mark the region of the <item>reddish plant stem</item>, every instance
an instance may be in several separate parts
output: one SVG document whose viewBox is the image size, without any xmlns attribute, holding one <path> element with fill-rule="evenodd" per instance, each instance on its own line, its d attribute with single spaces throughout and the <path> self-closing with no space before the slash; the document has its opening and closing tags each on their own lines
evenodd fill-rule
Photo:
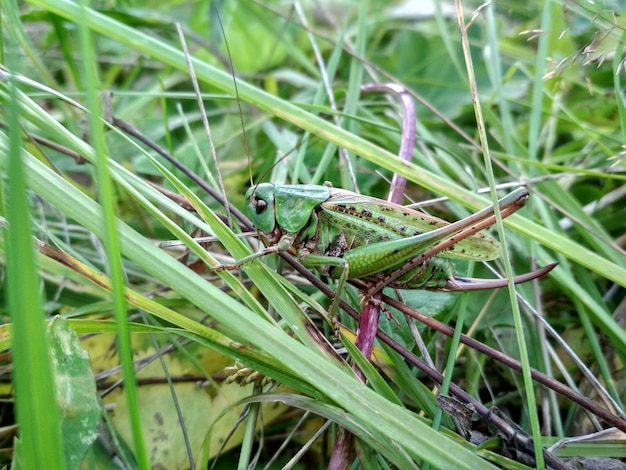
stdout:
<svg viewBox="0 0 626 470">
<path fill-rule="evenodd" d="M 362 93 L 379 92 L 393 94 L 400 102 L 402 110 L 402 130 L 400 146 L 398 155 L 402 160 L 411 161 L 416 132 L 416 114 L 413 99 L 404 88 L 394 83 L 386 83 L 384 84 L 366 84 L 361 87 Z M 381 293 L 376 293 L 375 295 L 367 299 L 360 315 L 357 336 L 355 344 L 365 357 L 369 359 L 372 353 L 374 343 L 378 329 L 381 300 Z M 406 187 L 406 178 L 394 173 L 387 201 L 401 205 Z M 361 381 L 365 382 L 365 378 L 360 370 L 355 366 L 355 372 Z"/>
<path fill-rule="evenodd" d="M 379 92 L 392 94 L 399 100 L 402 111 L 402 130 L 400 146 L 398 155 L 402 160 L 411 161 L 416 134 L 416 114 L 413 99 L 405 88 L 395 83 L 374 84 L 366 84 L 361 87 L 362 93 Z M 398 174 L 394 174 L 390 187 L 388 201 L 398 204 L 402 203 L 407 182 L 406 178 Z"/>
<path fill-rule="evenodd" d="M 393 83 L 384 84 L 366 84 L 361 87 L 362 93 L 377 92 L 389 93 L 394 95 L 399 99 L 402 109 L 402 134 L 399 152 L 399 158 L 410 161 L 412 157 L 412 152 L 415 139 L 416 115 L 413 100 L 403 87 Z M 363 308 L 359 316 L 359 324 L 355 344 L 367 359 L 370 359 L 378 330 L 382 292 L 378 292 L 370 297 L 366 297 Z M 354 437 L 346 428 L 339 428 L 336 437 L 328 469 L 339 469 L 347 468 L 354 452 Z M 388 201 L 398 204 L 402 202 L 406 185 L 406 178 L 394 173 L 390 187 Z M 352 367 L 357 377 L 365 384 L 366 378 L 356 364 Z"/>
</svg>

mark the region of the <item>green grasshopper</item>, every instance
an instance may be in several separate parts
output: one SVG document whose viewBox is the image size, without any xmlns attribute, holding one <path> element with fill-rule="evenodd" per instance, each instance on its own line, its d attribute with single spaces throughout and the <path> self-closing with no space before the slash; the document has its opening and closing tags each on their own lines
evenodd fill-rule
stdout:
<svg viewBox="0 0 626 470">
<path fill-rule="evenodd" d="M 424 289 L 450 291 L 461 291 L 498 288 L 507 285 L 508 279 L 473 279 L 457 277 L 452 259 L 483 261 L 493 260 L 501 254 L 500 245 L 495 239 L 477 232 L 495 223 L 493 205 L 452 224 L 440 219 L 393 203 L 326 185 L 278 185 L 263 183 L 249 189 L 246 194 L 247 207 L 260 238 L 266 248 L 231 265 L 219 266 L 217 270 L 237 268 L 250 261 L 270 253 L 290 252 L 296 255 L 305 267 L 314 268 L 324 275 L 338 280 L 337 292 L 341 291 L 348 279 L 361 279 L 370 285 L 365 295 L 371 296 L 386 287 L 401 289 Z M 501 199 L 499 204 L 502 217 L 506 217 L 524 206 L 528 197 L 526 189 L 520 188 Z M 557 265 L 551 264 L 539 270 L 514 278 L 515 283 L 524 282 L 544 275 Z"/>
</svg>

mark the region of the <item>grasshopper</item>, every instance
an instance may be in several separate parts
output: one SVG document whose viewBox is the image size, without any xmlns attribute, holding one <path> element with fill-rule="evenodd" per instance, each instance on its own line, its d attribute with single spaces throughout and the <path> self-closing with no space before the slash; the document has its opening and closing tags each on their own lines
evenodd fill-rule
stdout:
<svg viewBox="0 0 626 470">
<path fill-rule="evenodd" d="M 371 296 L 387 287 L 402 289 L 424 289 L 448 291 L 461 291 L 499 288 L 507 285 L 508 279 L 473 279 L 457 277 L 452 259 L 486 261 L 496 259 L 501 253 L 500 244 L 490 236 L 477 232 L 495 223 L 494 208 L 490 206 L 453 224 L 397 204 L 332 187 L 328 182 L 324 185 L 278 185 L 263 183 L 248 190 L 245 197 L 249 214 L 262 242 L 266 248 L 231 265 L 219 266 L 217 270 L 238 268 L 248 262 L 271 253 L 290 252 L 296 255 L 305 267 L 316 269 L 324 275 L 338 280 L 337 292 L 341 291 L 348 279 L 361 279 L 369 284 L 366 295 Z M 506 217 L 524 206 L 528 197 L 527 189 L 519 188 L 500 200 L 501 217 Z M 539 270 L 514 278 L 515 283 L 525 282 L 544 275 L 557 265 L 551 264 Z M 331 312 L 338 301 L 338 294 L 331 306 Z"/>
</svg>

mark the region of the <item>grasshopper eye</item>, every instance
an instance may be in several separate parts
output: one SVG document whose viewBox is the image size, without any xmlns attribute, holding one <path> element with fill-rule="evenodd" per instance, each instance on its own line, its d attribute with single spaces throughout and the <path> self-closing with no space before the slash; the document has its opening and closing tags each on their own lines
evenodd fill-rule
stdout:
<svg viewBox="0 0 626 470">
<path fill-rule="evenodd" d="M 266 210 L 268 205 L 266 201 L 262 199 L 257 199 L 255 205 L 255 211 L 257 215 L 263 214 Z"/>
</svg>

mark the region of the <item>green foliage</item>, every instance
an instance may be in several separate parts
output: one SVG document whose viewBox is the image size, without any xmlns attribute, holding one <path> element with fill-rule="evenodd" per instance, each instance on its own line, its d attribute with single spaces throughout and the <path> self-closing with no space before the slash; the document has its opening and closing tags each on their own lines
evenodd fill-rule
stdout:
<svg viewBox="0 0 626 470">
<path fill-rule="evenodd" d="M 70 0 L 31 0 L 21 5 L 2 1 L 3 68 L 0 86 L 0 127 L 0 164 L 7 187 L 1 196 L 14 198 L 15 155 L 20 154 L 29 187 L 16 199 L 2 199 L 2 212 L 28 249 L 32 235 L 41 240 L 37 262 L 27 260 L 3 228 L 0 255 L 9 281 L 0 294 L 34 304 L 3 303 L 5 349 L 15 340 L 16 401 L 41 404 L 43 398 L 18 380 L 30 368 L 18 358 L 43 350 L 41 315 L 63 314 L 78 333 L 98 335 L 83 339 L 103 389 L 122 377 L 114 367 L 131 349 L 139 363 L 169 354 L 139 377 L 137 406 L 117 392 L 104 399 L 119 410 L 86 457 L 104 466 L 109 458 L 102 441 L 116 449 L 127 466 L 141 465 L 141 453 L 133 444 L 129 415 L 142 424 L 133 437 L 164 435 L 150 465 L 189 467 L 192 458 L 199 465 L 234 446 L 245 456 L 255 452 L 254 422 L 221 449 L 245 404 L 266 401 L 287 405 L 277 411 L 270 406 L 254 409 L 265 438 L 296 432 L 284 453 L 292 457 L 323 423 L 313 416 L 329 419 L 358 436 L 358 456 L 403 468 L 422 463 L 451 468 L 487 467 L 489 461 L 512 467 L 519 464 L 459 438 L 446 414 L 440 432 L 430 428 L 438 409 L 431 381 L 390 347 L 377 344 L 372 368 L 352 345 L 348 348 L 372 386 L 361 385 L 347 365 L 328 355 L 330 344 L 316 333 L 330 301 L 273 257 L 246 265 L 242 273 L 213 273 L 201 269 L 249 256 L 258 245 L 235 236 L 240 230 L 220 204 L 172 164 L 104 120 L 107 109 L 177 157 L 237 208 L 243 209 L 246 187 L 260 182 L 321 184 L 325 181 L 383 199 L 394 171 L 408 177 L 407 201 L 446 197 L 427 210 L 450 221 L 489 205 L 477 190 L 503 184 L 499 196 L 524 183 L 532 194 L 527 208 L 505 221 L 506 245 L 515 275 L 556 260 L 561 265 L 539 284 L 518 286 L 524 317 L 521 329 L 506 292 L 470 293 L 462 302 L 457 294 L 403 292 L 405 302 L 497 349 L 518 358 L 520 329 L 525 331 L 526 364 L 587 391 L 589 376 L 599 377 L 607 395 L 622 409 L 626 352 L 623 310 L 626 282 L 624 174 L 623 18 L 609 13 L 616 5 L 582 2 L 497 2 L 473 12 L 480 5 L 464 1 L 470 56 L 483 114 L 475 113 L 454 5 L 438 1 L 432 15 L 384 2 L 345 1 L 293 7 L 285 2 L 227 2 L 95 3 L 85 10 Z M 578 405 L 542 388 L 548 399 L 527 404 L 527 382 L 497 361 L 446 341 L 443 334 L 418 324 L 421 339 L 410 333 L 406 317 L 382 321 L 381 328 L 413 353 L 421 342 L 438 367 L 451 357 L 447 371 L 451 380 L 487 406 L 495 405 L 539 441 L 581 434 L 593 429 Z M 360 83 L 394 80 L 403 83 L 417 101 L 417 139 L 411 164 L 402 164 L 395 155 L 400 142 L 400 112 L 395 102 L 377 94 L 359 95 Z M 235 359 L 286 386 L 275 394 L 236 391 L 220 379 L 223 365 Z M 176 23 L 190 52 L 211 131 L 207 138 Z M 22 450 L 51 427 L 29 428 L 18 408 Z M 95 91 L 113 93 L 103 112 L 90 114 L 86 108 Z M 189 250 L 181 263 L 182 250 L 157 248 L 153 240 L 181 240 Z M 49 426 L 62 425 L 55 412 L 32 406 L 30 418 L 46 417 Z M 457 264 L 460 273 L 472 268 L 474 277 L 494 277 L 484 265 Z M 93 51 L 80 50 L 79 25 L 93 34 Z M 133 320 L 120 334 L 120 302 L 125 301 Z M 218 238 L 206 248 L 193 241 L 194 229 Z M 117 261 L 123 269 L 125 289 L 108 279 Z M 101 221 L 106 206 L 115 208 L 117 230 Z M 329 450 L 314 444 L 307 454 L 326 463 Z M 301 428 L 292 422 L 294 408 L 311 412 Z M 261 458 L 268 463 L 279 446 L 267 440 Z M 166 190 L 186 198 L 193 211 L 167 196 Z M 357 289 L 348 292 L 345 299 L 360 309 Z M 547 337 L 542 316 L 558 333 Z M 96 175 L 99 154 L 109 166 Z M 543 417 L 541 435 L 530 417 Z M 46 441 L 60 456 L 62 444 Z M 488 146 L 493 170 L 483 160 Z M 574 455 L 593 455 L 593 445 Z M 111 181 L 115 194 L 101 194 Z M 347 157 L 337 158 L 337 148 L 347 149 Z M 119 236 L 119 254 L 109 248 Z M 481 142 L 479 128 L 485 127 L 487 141 Z M 72 439 L 74 431 L 63 431 L 63 440 Z M 41 291 L 32 273 L 40 271 Z M 25 262 L 26 275 L 15 267 Z M 44 293 L 44 308 L 35 304 Z"/>
</svg>

